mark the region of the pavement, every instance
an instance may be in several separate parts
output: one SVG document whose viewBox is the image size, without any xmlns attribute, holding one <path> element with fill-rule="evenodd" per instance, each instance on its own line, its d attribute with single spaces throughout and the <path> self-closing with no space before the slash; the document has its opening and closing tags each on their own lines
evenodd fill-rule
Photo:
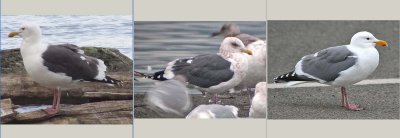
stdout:
<svg viewBox="0 0 400 138">
<path fill-rule="evenodd" d="M 341 97 L 340 92 L 340 87 L 336 87 L 332 86 L 324 87 L 285 88 L 268 89 L 268 118 L 271 119 L 399 119 L 399 84 L 386 84 L 384 85 L 363 85 L 351 86 L 347 88 L 349 95 L 349 101 L 360 105 L 365 110 L 357 111 L 353 111 L 347 110 L 341 107 L 340 100 Z"/>
<path fill-rule="evenodd" d="M 279 75 L 293 70 L 296 63 L 303 55 L 312 54 L 327 47 L 349 44 L 351 37 L 356 33 L 360 31 L 370 31 L 376 38 L 384 40 L 389 43 L 389 47 L 377 47 L 380 54 L 380 64 L 373 74 L 371 74 L 367 79 L 386 79 L 399 78 L 399 21 L 268 21 L 268 84 L 273 83 L 273 78 Z M 340 88 L 331 86 L 327 87 L 322 87 L 318 86 L 314 87 L 278 88 L 268 88 L 268 118 L 271 119 L 399 119 L 399 110 L 400 106 L 399 97 L 399 83 L 382 83 L 380 84 L 371 84 L 352 86 L 348 88 L 350 101 L 360 104 L 365 110 L 356 112 L 343 109 L 340 105 Z"/>
</svg>

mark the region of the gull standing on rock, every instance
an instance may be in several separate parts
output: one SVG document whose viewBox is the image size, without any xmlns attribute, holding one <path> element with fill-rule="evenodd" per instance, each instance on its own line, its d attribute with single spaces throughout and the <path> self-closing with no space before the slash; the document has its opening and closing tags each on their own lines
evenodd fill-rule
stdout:
<svg viewBox="0 0 400 138">
<path fill-rule="evenodd" d="M 78 82 L 98 82 L 116 85 L 121 85 L 121 81 L 112 78 L 105 75 L 106 67 L 103 61 L 99 59 L 85 55 L 84 52 L 75 45 L 69 44 L 52 45 L 42 44 L 41 39 L 42 32 L 38 24 L 24 24 L 18 31 L 9 33 L 9 37 L 20 36 L 23 40 L 21 47 L 21 53 L 24 66 L 29 76 L 36 82 L 43 86 L 54 89 L 53 103 L 52 106 L 44 110 L 48 115 L 56 115 L 60 110 L 60 101 L 61 93 L 60 88 L 66 88 L 73 87 Z"/>
</svg>

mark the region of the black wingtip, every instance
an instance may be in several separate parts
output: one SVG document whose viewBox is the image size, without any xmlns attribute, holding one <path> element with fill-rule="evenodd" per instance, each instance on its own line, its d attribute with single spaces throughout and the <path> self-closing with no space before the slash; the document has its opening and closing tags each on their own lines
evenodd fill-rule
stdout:
<svg viewBox="0 0 400 138">
<path fill-rule="evenodd" d="M 134 76 L 136 77 L 138 77 L 151 78 L 149 79 L 153 78 L 153 75 L 143 73 L 136 71 L 134 71 Z"/>
<path fill-rule="evenodd" d="M 162 70 L 162 71 L 155 72 L 153 76 L 153 80 L 157 80 L 162 81 L 169 80 L 167 79 L 164 77 L 163 78 L 164 72 L 166 70 Z"/>
<path fill-rule="evenodd" d="M 287 82 L 292 81 L 314 81 L 316 80 L 306 77 L 300 75 L 300 76 L 293 71 L 290 72 L 286 73 L 278 76 L 274 78 L 274 82 L 277 83 Z"/>
<path fill-rule="evenodd" d="M 108 76 L 107 76 L 100 82 L 111 84 L 113 84 L 117 86 L 123 86 L 123 81 L 118 80 L 110 77 Z"/>
</svg>

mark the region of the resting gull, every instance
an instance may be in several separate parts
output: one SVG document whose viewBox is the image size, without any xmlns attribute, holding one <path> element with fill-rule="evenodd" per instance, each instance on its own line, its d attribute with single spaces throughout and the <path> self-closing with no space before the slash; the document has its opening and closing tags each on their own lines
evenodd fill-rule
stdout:
<svg viewBox="0 0 400 138">
<path fill-rule="evenodd" d="M 168 80 L 155 83 L 157 84 L 152 88 L 147 91 L 146 95 L 146 99 L 145 101 L 147 106 L 154 111 L 160 116 L 169 118 L 170 117 L 184 117 L 189 112 L 192 107 L 192 102 L 188 90 L 184 84 L 179 79 L 175 80 L 176 79 L 170 79 L 172 80 Z"/>
<path fill-rule="evenodd" d="M 260 82 L 266 81 L 266 41 L 251 35 L 242 33 L 241 34 L 239 26 L 233 23 L 225 23 L 222 27 L 219 32 L 216 32 L 212 33 L 212 37 L 218 36 L 229 37 L 236 37 L 240 39 L 244 44 L 247 48 L 253 52 L 253 55 L 250 55 L 246 56 L 248 59 L 249 65 L 249 69 L 246 74 L 246 76 L 243 80 L 239 85 L 235 87 L 236 90 L 240 90 L 244 88 L 254 88 L 257 83 Z"/>
<path fill-rule="evenodd" d="M 217 103 L 217 93 L 221 93 L 226 92 L 230 89 L 238 85 L 246 75 L 248 67 L 247 59 L 245 54 L 252 55 L 252 51 L 246 49 L 244 45 L 240 39 L 233 37 L 227 37 L 221 42 L 220 50 L 218 54 L 208 54 L 196 56 L 194 57 L 177 59 L 169 63 L 165 69 L 165 70 L 154 73 L 153 79 L 158 80 L 165 80 L 174 79 L 176 75 L 180 75 L 184 78 L 182 79 L 189 84 L 194 86 L 204 93 L 206 92 L 215 93 L 213 100 Z"/>
<path fill-rule="evenodd" d="M 276 83 L 283 82 L 288 82 L 288 86 L 306 82 L 317 82 L 337 86 L 341 86 L 341 102 L 342 106 L 349 110 L 358 111 L 363 109 L 359 105 L 348 102 L 348 95 L 345 87 L 349 85 L 354 84 L 368 77 L 377 67 L 379 63 L 379 53 L 375 47 L 376 45 L 385 47 L 388 46 L 387 42 L 375 38 L 371 33 L 364 31 L 356 33 L 352 38 L 349 45 L 347 45 L 332 47 L 322 50 L 314 54 L 304 56 L 296 65 L 294 71 L 281 75 L 275 78 L 274 79 Z"/>
<path fill-rule="evenodd" d="M 198 106 L 189 113 L 186 117 L 186 119 L 208 119 L 227 118 L 238 118 L 238 113 L 239 109 L 237 107 L 230 105 L 226 105 L 213 104 L 209 105 L 200 105 Z"/>
<path fill-rule="evenodd" d="M 255 94 L 252 100 L 250 109 L 249 113 L 249 117 L 254 118 L 266 118 L 267 100 L 267 94 L 266 89 L 267 85 L 266 82 L 258 82 L 255 89 Z"/>
<path fill-rule="evenodd" d="M 78 82 L 99 82 L 114 85 L 120 85 L 122 82 L 105 75 L 106 67 L 103 61 L 83 54 L 85 53 L 75 45 L 69 44 L 52 45 L 42 44 L 41 41 L 41 35 L 42 35 L 40 27 L 36 24 L 24 24 L 18 31 L 9 33 L 9 37 L 20 36 L 23 40 L 21 48 L 20 47 L 24 66 L 29 76 L 36 82 L 48 88 L 54 88 L 53 105 L 43 111 L 50 115 L 54 115 L 58 113 L 60 109 L 60 101 L 61 93 L 60 88 L 67 88 L 72 87 Z"/>
</svg>

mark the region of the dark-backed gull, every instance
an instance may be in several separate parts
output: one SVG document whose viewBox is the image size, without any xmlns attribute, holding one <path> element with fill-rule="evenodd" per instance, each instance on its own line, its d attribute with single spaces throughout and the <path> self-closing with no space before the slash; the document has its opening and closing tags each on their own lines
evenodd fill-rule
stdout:
<svg viewBox="0 0 400 138">
<path fill-rule="evenodd" d="M 182 76 L 184 81 L 191 85 L 196 86 L 200 91 L 214 93 L 214 102 L 218 101 L 217 100 L 217 93 L 221 93 L 226 92 L 239 84 L 245 76 L 248 68 L 248 64 L 247 60 L 246 55 L 252 55 L 252 51 L 246 49 L 244 45 L 241 40 L 235 37 L 227 37 L 221 42 L 220 50 L 218 54 L 208 54 L 187 58 L 183 58 L 177 59 L 169 63 L 165 69 L 165 70 L 158 72 L 154 73 L 153 79 L 158 80 L 165 80 L 174 79 L 174 77 L 178 75 Z"/>
<path fill-rule="evenodd" d="M 64 44 L 54 45 L 42 44 L 41 39 L 42 32 L 38 24 L 24 24 L 18 31 L 9 33 L 9 37 L 20 36 L 23 40 L 21 47 L 21 53 L 24 66 L 29 76 L 36 82 L 48 88 L 54 88 L 54 94 L 52 106 L 44 110 L 48 115 L 54 115 L 58 113 L 60 109 L 60 101 L 61 93 L 60 88 L 66 88 L 73 87 L 78 82 L 98 82 L 116 85 L 120 85 L 121 81 L 112 78 L 106 75 L 106 66 L 102 60 L 85 55 L 84 52 L 75 45 L 69 44 Z"/>
</svg>

